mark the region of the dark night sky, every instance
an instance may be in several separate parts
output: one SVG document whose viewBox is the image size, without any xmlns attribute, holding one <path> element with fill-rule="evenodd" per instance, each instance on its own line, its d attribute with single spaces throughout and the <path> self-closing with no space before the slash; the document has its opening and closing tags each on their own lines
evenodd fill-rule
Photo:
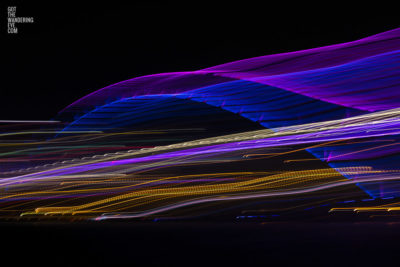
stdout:
<svg viewBox="0 0 400 267">
<path fill-rule="evenodd" d="M 322 1 L 320 6 L 300 4 L 293 7 L 292 2 L 263 0 L 264 6 L 246 0 L 238 3 L 215 4 L 215 1 L 187 1 L 189 4 L 143 1 L 97 1 L 95 5 L 85 4 L 80 1 L 0 0 L 0 119 L 43 120 L 51 119 L 66 105 L 95 90 L 119 81 L 148 74 L 199 69 L 231 61 L 274 53 L 286 52 L 350 41 L 399 27 L 400 18 L 398 8 L 393 6 L 372 6 L 366 1 L 357 7 L 338 6 L 337 1 Z M 105 264 L 128 263 L 148 266 L 153 264 L 196 265 L 234 265 L 249 266 L 259 263 L 274 265 L 274 260 L 281 265 L 347 265 L 376 266 L 393 263 L 398 254 L 399 224 L 393 223 L 371 224 L 348 223 L 308 224 L 296 222 L 292 224 L 211 224 L 207 226 L 196 224 L 159 224 L 141 226 L 130 221 L 125 224 L 98 224 L 94 225 L 60 224 L 24 224 L 2 223 L 2 257 L 11 261 L 30 264 L 35 263 Z M 17 16 L 35 17 L 34 24 L 18 25 L 18 35 L 7 35 L 7 6 L 17 6 Z"/>
<path fill-rule="evenodd" d="M 128 4 L 119 3 L 115 1 L 94 5 L 82 4 L 77 1 L 60 2 L 20 1 L 6 1 L 1 7 L 1 41 L 2 45 L 1 70 L 1 92 L 0 119 L 50 119 L 62 108 L 90 92 L 110 84 L 141 75 L 164 72 L 192 70 L 250 57 L 309 48 L 354 40 L 398 27 L 399 20 L 394 7 L 359 9 L 329 6 L 306 6 L 294 7 L 288 2 L 277 5 L 262 5 L 245 2 L 238 4 L 217 4 L 205 1 L 196 1 L 195 4 L 161 3 L 150 1 L 138 1 Z M 6 25 L 7 6 L 17 6 L 17 16 L 34 17 L 35 23 L 18 25 L 18 35 L 7 35 Z"/>
</svg>

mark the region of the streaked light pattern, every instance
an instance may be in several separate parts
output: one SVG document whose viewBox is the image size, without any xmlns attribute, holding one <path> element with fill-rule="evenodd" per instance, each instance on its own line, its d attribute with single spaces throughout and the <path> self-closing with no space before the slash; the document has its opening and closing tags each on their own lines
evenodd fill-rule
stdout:
<svg viewBox="0 0 400 267">
<path fill-rule="evenodd" d="M 108 86 L 76 101 L 60 112 L 55 121 L 0 121 L 0 204 L 0 218 L 55 218 L 96 220 L 138 218 L 162 219 L 171 218 L 195 218 L 199 216 L 232 216 L 237 219 L 250 218 L 269 218 L 307 212 L 324 207 L 325 215 L 341 212 L 399 212 L 400 177 L 400 28 L 356 41 L 319 48 L 242 60 L 191 72 L 165 73 L 139 77 Z"/>
</svg>

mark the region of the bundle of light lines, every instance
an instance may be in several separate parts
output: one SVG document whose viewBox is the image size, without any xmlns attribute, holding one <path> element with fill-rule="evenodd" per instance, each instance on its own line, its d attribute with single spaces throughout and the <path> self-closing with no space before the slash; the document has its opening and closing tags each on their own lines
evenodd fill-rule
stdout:
<svg viewBox="0 0 400 267">
<path fill-rule="evenodd" d="M 135 78 L 102 88 L 76 101 L 64 109 L 49 123 L 43 121 L 25 122 L 1 121 L 0 172 L 0 218 L 73 218 L 95 220 L 139 218 L 186 218 L 225 213 L 229 209 L 240 212 L 259 203 L 267 203 L 265 209 L 257 209 L 258 213 L 284 214 L 290 211 L 324 205 L 331 211 L 400 210 L 397 199 L 400 194 L 400 28 L 355 41 L 300 51 L 246 59 L 195 71 L 156 74 Z M 339 208 L 334 204 L 342 201 L 354 203 L 354 207 Z M 385 205 L 373 203 L 378 199 L 390 199 Z M 367 199 L 373 201 L 367 206 L 356 206 Z"/>
</svg>

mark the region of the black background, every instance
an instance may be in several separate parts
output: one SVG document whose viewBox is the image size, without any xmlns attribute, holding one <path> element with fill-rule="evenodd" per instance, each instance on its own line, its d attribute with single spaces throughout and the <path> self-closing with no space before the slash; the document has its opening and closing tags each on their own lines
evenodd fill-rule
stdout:
<svg viewBox="0 0 400 267">
<path fill-rule="evenodd" d="M 327 223 L 294 222 L 288 223 L 204 223 L 182 222 L 146 223 L 127 221 L 97 224 L 91 223 L 23 223 L 19 224 L 0 223 L 0 229 L 7 229 L 2 238 L 0 245 L 3 260 L 16 265 L 33 266 L 113 266 L 117 265 L 132 266 L 241 266 L 328 266 L 332 267 L 343 266 L 398 266 L 398 240 L 400 236 L 400 223 Z"/>
<path fill-rule="evenodd" d="M 132 1 L 128 4 L 111 1 L 91 5 L 76 1 L 2 1 L 0 12 L 0 33 L 1 41 L 0 119 L 28 119 L 41 120 L 50 119 L 65 106 L 85 95 L 104 86 L 140 75 L 164 72 L 194 70 L 245 58 L 309 48 L 354 40 L 399 27 L 398 9 L 392 6 L 368 6 L 367 2 L 355 7 L 337 6 L 336 2 L 321 1 L 321 5 L 301 4 L 295 6 L 290 2 L 275 3 L 265 0 L 263 5 L 251 2 L 223 3 L 200 1 L 185 4 L 148 1 Z M 399 228 L 399 223 L 367 224 L 352 223 L 342 224 L 303 224 L 299 223 L 263 225 L 243 224 L 213 224 L 209 226 L 200 224 L 170 225 L 125 223 L 89 225 L 69 224 L 44 224 L 36 223 L 20 224 L 11 222 L 0 224 L 2 257 L 16 263 L 51 265 L 89 263 L 173 266 L 253 265 L 272 266 L 276 264 L 334 266 L 380 265 L 395 261 Z M 19 34 L 7 35 L 7 6 L 17 6 L 17 16 L 34 17 L 35 23 L 18 26 Z"/>
<path fill-rule="evenodd" d="M 53 118 L 59 110 L 88 93 L 113 83 L 142 75 L 157 73 L 199 69 L 231 61 L 274 53 L 291 51 L 350 41 L 395 28 L 399 26 L 396 8 L 388 6 L 380 7 L 363 5 L 359 7 L 339 6 L 333 2 L 319 5 L 293 4 L 289 2 L 274 3 L 269 1 L 255 2 L 233 2 L 219 3 L 210 1 L 178 2 L 132 1 L 128 3 L 110 1 L 91 4 L 74 1 L 55 1 L 51 2 L 35 1 L 4 1 L 1 10 L 1 92 L 0 119 L 22 119 L 44 120 Z M 34 17 L 34 24 L 18 24 L 18 35 L 7 34 L 7 6 L 17 6 L 16 17 Z"/>
</svg>

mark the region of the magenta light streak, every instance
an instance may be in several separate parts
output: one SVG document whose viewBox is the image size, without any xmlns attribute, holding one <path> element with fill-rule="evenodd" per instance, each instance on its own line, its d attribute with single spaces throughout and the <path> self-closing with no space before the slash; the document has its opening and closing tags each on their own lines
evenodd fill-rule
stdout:
<svg viewBox="0 0 400 267">
<path fill-rule="evenodd" d="M 289 86 L 289 81 L 282 80 L 278 82 L 277 78 L 266 78 L 272 76 L 298 73 L 311 70 L 320 71 L 325 68 L 337 66 L 391 52 L 400 49 L 400 28 L 389 31 L 355 41 L 299 51 L 265 56 L 236 61 L 196 71 L 165 73 L 144 76 L 131 79 L 114 84 L 98 90 L 76 101 L 60 112 L 75 112 L 83 108 L 91 108 L 104 104 L 111 99 L 131 97 L 150 94 L 174 94 L 234 80 L 239 79 L 251 80 L 267 84 L 280 86 L 284 89 L 302 93 L 291 86 L 297 86 L 296 84 Z M 383 106 L 372 108 L 372 110 L 384 109 Z M 256 79 L 266 76 L 265 81 Z M 333 101 L 325 98 L 318 98 L 328 101 Z M 306 95 L 314 97 L 311 93 Z M 339 101 L 334 103 L 343 104 Z"/>
</svg>

